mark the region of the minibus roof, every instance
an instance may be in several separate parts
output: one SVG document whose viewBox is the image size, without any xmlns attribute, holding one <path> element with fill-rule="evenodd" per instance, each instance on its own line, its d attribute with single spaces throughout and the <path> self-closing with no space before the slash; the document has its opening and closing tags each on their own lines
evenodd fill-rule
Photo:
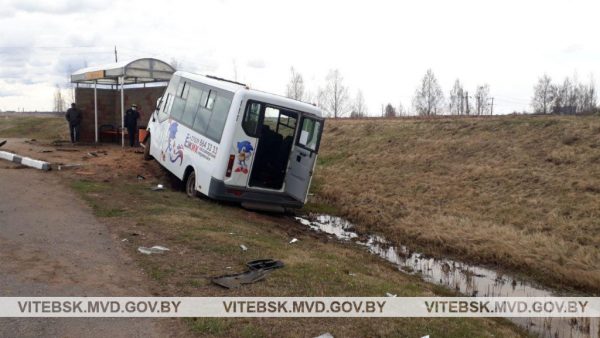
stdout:
<svg viewBox="0 0 600 338">
<path fill-rule="evenodd" d="M 242 91 L 244 91 L 248 97 L 261 101 L 282 107 L 314 115 L 318 117 L 322 117 L 321 109 L 311 104 L 270 93 L 258 90 L 249 89 L 249 87 L 239 83 L 229 81 L 183 71 L 178 71 L 173 75 L 176 75 L 206 84 L 208 85 L 235 93 Z"/>
</svg>

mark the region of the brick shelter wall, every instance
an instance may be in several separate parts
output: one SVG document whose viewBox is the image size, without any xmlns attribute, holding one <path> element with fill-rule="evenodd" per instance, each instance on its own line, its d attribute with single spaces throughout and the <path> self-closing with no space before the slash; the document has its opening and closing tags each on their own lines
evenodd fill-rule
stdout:
<svg viewBox="0 0 600 338">
<path fill-rule="evenodd" d="M 146 126 L 151 114 L 154 110 L 158 98 L 163 95 L 166 87 L 149 87 L 145 88 L 132 88 L 124 90 L 124 97 L 125 111 L 129 108 L 131 104 L 137 104 L 140 115 L 140 119 L 138 124 L 141 128 Z M 97 89 L 98 111 L 98 127 L 107 124 L 117 127 L 122 125 L 121 124 L 120 90 Z M 94 88 L 76 88 L 75 93 L 75 99 L 78 107 L 82 112 L 82 121 L 80 131 L 81 142 L 93 142 L 95 138 L 94 125 Z"/>
</svg>

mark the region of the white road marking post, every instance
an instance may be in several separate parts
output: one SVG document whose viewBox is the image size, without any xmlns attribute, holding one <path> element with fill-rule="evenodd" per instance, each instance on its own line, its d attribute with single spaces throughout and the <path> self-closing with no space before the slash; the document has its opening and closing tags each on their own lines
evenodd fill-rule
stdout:
<svg viewBox="0 0 600 338">
<path fill-rule="evenodd" d="M 50 163 L 42 161 L 20 156 L 9 152 L 4 151 L 0 151 L 0 158 L 30 167 L 46 171 L 52 170 L 51 169 Z"/>
</svg>

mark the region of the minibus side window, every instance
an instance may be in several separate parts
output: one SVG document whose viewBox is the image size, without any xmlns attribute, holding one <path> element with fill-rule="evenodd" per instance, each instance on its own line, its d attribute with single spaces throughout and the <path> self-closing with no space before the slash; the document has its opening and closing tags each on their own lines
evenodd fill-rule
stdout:
<svg viewBox="0 0 600 338">
<path fill-rule="evenodd" d="M 194 122 L 193 129 L 203 135 L 205 135 L 209 122 L 212 112 L 201 105 L 197 113 L 196 118 Z"/>
<path fill-rule="evenodd" d="M 316 151 L 318 144 L 318 140 L 321 128 L 321 123 L 320 121 L 305 117 L 303 120 L 301 132 L 300 132 L 298 141 L 298 145 L 302 146 L 302 147 L 312 151 Z"/>
<path fill-rule="evenodd" d="M 213 90 L 211 90 L 207 101 L 206 103 L 206 107 L 208 110 L 212 110 L 216 99 L 216 92 Z"/>
<path fill-rule="evenodd" d="M 185 81 L 180 81 L 176 92 L 176 96 L 181 97 L 183 97 L 183 95 L 187 82 Z"/>
<path fill-rule="evenodd" d="M 175 97 L 173 101 L 172 107 L 171 110 L 171 116 L 176 120 L 180 121 L 184 111 L 186 101 L 183 99 L 179 97 Z"/>
<path fill-rule="evenodd" d="M 255 102 L 248 102 L 242 123 L 242 127 L 247 135 L 255 137 L 258 137 L 258 129 L 259 125 L 260 113 L 262 109 L 262 104 Z"/>
<path fill-rule="evenodd" d="M 171 94 L 167 94 L 166 98 L 163 99 L 162 108 L 163 109 L 159 111 L 159 121 L 164 121 L 169 115 L 173 101 L 173 97 Z"/>
<path fill-rule="evenodd" d="M 225 97 L 221 95 L 218 95 L 215 100 L 212 116 L 211 116 L 206 136 L 218 142 L 220 142 L 223 131 L 227 118 L 229 114 L 229 110 L 232 102 L 231 99 Z"/>
<path fill-rule="evenodd" d="M 186 86 L 190 89 L 187 90 L 188 94 L 182 118 L 181 117 L 181 122 L 186 125 L 191 127 L 194 123 L 194 119 L 199 106 L 202 94 L 202 90 L 197 87 L 193 86 Z"/>
</svg>

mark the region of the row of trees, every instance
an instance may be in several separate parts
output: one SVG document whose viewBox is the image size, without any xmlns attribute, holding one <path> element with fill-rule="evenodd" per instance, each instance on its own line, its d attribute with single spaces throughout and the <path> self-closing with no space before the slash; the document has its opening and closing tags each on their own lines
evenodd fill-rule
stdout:
<svg viewBox="0 0 600 338">
<path fill-rule="evenodd" d="M 358 90 L 352 104 L 349 94 L 349 89 L 343 82 L 343 77 L 338 69 L 332 69 L 326 76 L 324 85 L 318 89 L 316 96 L 317 105 L 330 116 L 336 118 L 344 116 L 348 114 L 352 116 L 362 116 L 366 115 L 367 109 L 362 91 Z M 314 101 L 315 98 L 313 94 L 306 91 L 303 76 L 292 67 L 290 73 L 290 78 L 286 90 L 287 97 L 302 101 Z"/>
<path fill-rule="evenodd" d="M 539 78 L 537 83 L 534 87 L 534 92 L 531 104 L 532 108 L 535 113 L 547 114 L 551 113 L 556 114 L 568 114 L 589 113 L 597 111 L 597 94 L 593 77 L 590 78 L 590 81 L 588 85 L 579 82 L 575 74 L 572 78 L 566 77 L 562 83 L 553 83 L 551 77 L 545 74 Z"/>
<path fill-rule="evenodd" d="M 430 68 L 424 76 L 413 98 L 413 107 L 417 114 L 424 116 L 429 116 L 447 113 L 455 115 L 481 115 L 490 114 L 492 107 L 490 103 L 490 87 L 486 84 L 478 86 L 474 96 L 470 96 L 458 78 L 449 94 L 449 98 L 446 102 L 441 86 Z M 349 89 L 343 82 L 343 77 L 338 69 L 332 69 L 326 77 L 324 85 L 317 90 L 316 99 L 318 106 L 326 112 L 328 116 L 336 118 L 346 116 L 357 118 L 366 116 L 368 110 L 362 90 L 357 90 L 355 97 L 351 99 L 349 95 Z M 306 91 L 303 76 L 292 67 L 289 81 L 286 88 L 287 97 L 303 101 L 314 101 L 315 97 Z M 387 117 L 393 117 L 405 115 L 408 113 L 400 102 L 396 108 L 389 102 L 383 110 L 382 114 Z"/>
<path fill-rule="evenodd" d="M 435 75 L 431 69 L 428 69 L 416 91 L 413 101 L 413 106 L 416 112 L 422 116 L 429 116 L 448 113 L 452 115 L 486 115 L 492 113 L 493 106 L 492 99 L 490 95 L 490 86 L 487 84 L 477 86 L 474 96 L 470 96 L 458 78 L 449 93 L 449 97 L 446 101 L 443 92 L 443 91 Z"/>
</svg>

